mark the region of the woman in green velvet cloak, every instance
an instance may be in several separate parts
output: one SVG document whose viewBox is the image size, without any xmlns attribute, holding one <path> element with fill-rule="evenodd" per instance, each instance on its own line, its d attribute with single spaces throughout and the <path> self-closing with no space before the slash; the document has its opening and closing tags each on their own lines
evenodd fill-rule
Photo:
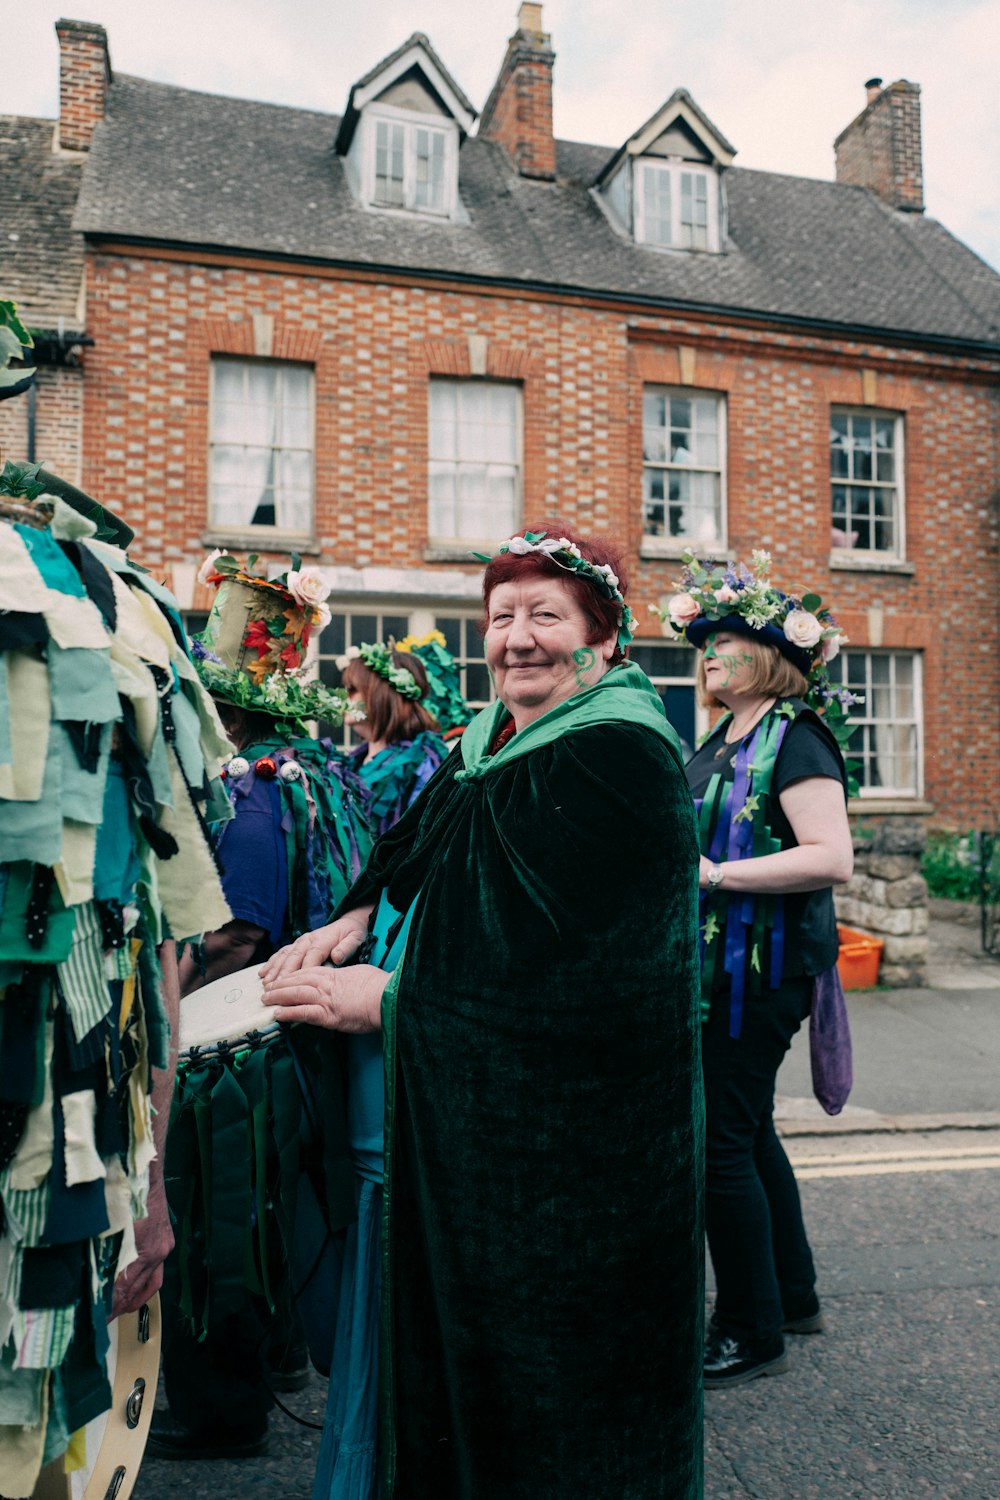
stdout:
<svg viewBox="0 0 1000 1500">
<path fill-rule="evenodd" d="M 397 1500 L 683 1500 L 702 1494 L 702 1141 L 696 933 L 697 837 L 677 739 L 646 676 L 622 656 L 632 632 L 615 553 L 605 544 L 529 530 L 486 559 L 484 643 L 500 701 L 479 714 L 417 803 L 383 839 L 331 925 L 286 948 L 265 966 L 266 998 L 279 1016 L 348 1032 L 383 1030 L 387 1081 L 381 1432 L 383 1493 Z M 409 931 L 392 975 L 366 961 L 368 935 L 388 922 Z"/>
</svg>

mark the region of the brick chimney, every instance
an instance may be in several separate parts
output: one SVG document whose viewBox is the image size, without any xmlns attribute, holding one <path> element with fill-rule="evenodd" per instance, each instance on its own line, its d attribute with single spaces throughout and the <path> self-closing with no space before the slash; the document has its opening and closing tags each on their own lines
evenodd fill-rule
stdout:
<svg viewBox="0 0 1000 1500">
<path fill-rule="evenodd" d="M 882 88 L 881 79 L 873 78 L 865 83 L 867 106 L 837 138 L 834 144 L 836 181 L 870 188 L 893 208 L 909 212 L 924 212 L 920 101 L 920 86 L 902 79 Z"/>
<path fill-rule="evenodd" d="M 55 22 L 60 51 L 60 106 L 58 132 L 59 146 L 68 150 L 89 150 L 94 130 L 104 116 L 108 87 L 112 78 L 107 34 L 103 26 L 89 22 L 61 19 Z"/>
<path fill-rule="evenodd" d="M 554 180 L 556 173 L 555 145 L 552 122 L 552 71 L 555 57 L 549 35 L 542 31 L 542 4 L 521 3 L 518 13 L 517 30 L 510 39 L 502 66 L 482 114 L 478 135 L 503 145 L 520 175 L 533 179 Z"/>
</svg>

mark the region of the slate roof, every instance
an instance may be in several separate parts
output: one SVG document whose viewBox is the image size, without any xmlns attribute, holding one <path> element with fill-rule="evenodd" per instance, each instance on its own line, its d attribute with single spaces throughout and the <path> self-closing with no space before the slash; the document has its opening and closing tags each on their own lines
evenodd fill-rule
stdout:
<svg viewBox="0 0 1000 1500">
<path fill-rule="evenodd" d="M 868 190 L 826 181 L 734 168 L 726 172 L 729 212 L 728 249 L 721 255 L 664 252 L 638 246 L 614 229 L 589 188 L 616 148 L 559 142 L 556 184 L 518 178 L 501 146 L 470 137 L 460 149 L 460 196 L 471 222 L 460 224 L 366 210 L 354 200 L 333 144 L 340 122 L 337 116 L 205 94 L 116 74 L 105 119 L 96 131 L 73 226 L 87 234 L 213 247 L 407 271 L 492 279 L 835 325 L 1000 348 L 1000 277 L 933 219 L 893 212 Z"/>
<path fill-rule="evenodd" d="M 22 319 L 30 328 L 56 330 L 62 317 L 66 330 L 78 331 L 78 302 L 84 269 L 84 244 L 82 236 L 70 228 L 84 167 L 82 153 L 75 159 L 52 152 L 54 121 L 0 115 L 0 296 L 16 301 Z"/>
</svg>

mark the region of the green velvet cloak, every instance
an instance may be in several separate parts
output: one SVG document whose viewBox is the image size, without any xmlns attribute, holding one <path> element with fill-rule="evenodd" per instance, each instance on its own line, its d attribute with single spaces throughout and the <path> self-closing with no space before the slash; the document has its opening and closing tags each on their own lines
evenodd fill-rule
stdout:
<svg viewBox="0 0 1000 1500">
<path fill-rule="evenodd" d="M 656 734 L 641 722 L 589 723 L 483 774 L 466 772 L 453 754 L 409 813 L 383 838 L 345 905 L 359 905 L 385 887 L 398 911 L 418 902 L 387 1018 L 387 1222 L 383 1357 L 386 1494 L 402 1500 L 683 1500 L 702 1494 L 702 1131 L 696 940 L 697 842 L 690 794 L 666 732 Z"/>
</svg>

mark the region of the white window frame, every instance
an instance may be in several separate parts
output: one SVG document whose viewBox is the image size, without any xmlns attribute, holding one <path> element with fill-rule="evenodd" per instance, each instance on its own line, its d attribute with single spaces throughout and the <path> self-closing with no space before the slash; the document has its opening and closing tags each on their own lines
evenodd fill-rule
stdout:
<svg viewBox="0 0 1000 1500">
<path fill-rule="evenodd" d="M 864 702 L 856 704 L 849 710 L 855 732 L 862 730 L 865 746 L 861 752 L 847 748 L 844 759 L 862 762 L 855 772 L 859 787 L 859 799 L 882 799 L 921 800 L 924 787 L 924 748 L 923 658 L 921 652 L 905 649 L 870 649 L 848 647 L 830 667 L 834 679 L 864 697 Z M 878 761 L 877 735 L 880 726 L 894 729 L 903 728 L 911 731 L 915 782 L 913 786 L 869 785 L 866 780 L 871 763 Z M 877 685 L 880 694 L 888 687 L 895 706 L 897 660 L 905 658 L 912 663 L 913 715 L 908 717 L 896 715 L 888 718 L 875 717 Z M 872 662 L 875 658 L 889 661 L 889 684 L 873 684 Z M 848 662 L 855 663 L 864 661 L 864 684 L 859 681 L 857 672 L 852 672 L 850 683 L 845 668 Z M 872 736 L 876 742 L 868 749 Z"/>
<path fill-rule="evenodd" d="M 430 547 L 449 547 L 488 544 L 492 548 L 507 523 L 501 519 L 486 535 L 441 532 L 432 526 L 432 465 L 452 465 L 457 475 L 463 468 L 482 468 L 488 480 L 490 470 L 514 469 L 512 519 L 508 535 L 512 535 L 520 523 L 523 511 L 524 415 L 523 387 L 518 382 L 467 377 L 433 377 L 429 380 L 428 397 L 428 540 Z M 453 387 L 461 395 L 475 387 L 505 388 L 515 394 L 515 438 L 513 462 L 508 464 L 484 460 L 481 464 L 443 454 L 435 454 L 433 439 L 434 424 L 432 414 L 433 388 Z M 457 511 L 461 511 L 461 498 L 455 501 Z"/>
<path fill-rule="evenodd" d="M 362 182 L 362 195 L 367 206 L 378 212 L 399 212 L 424 215 L 437 219 L 456 217 L 458 206 L 458 160 L 459 132 L 456 122 L 435 114 L 409 111 L 385 104 L 367 106 L 364 111 Z M 403 201 L 400 205 L 379 202 L 376 195 L 377 139 L 379 122 L 391 127 L 396 126 L 403 130 Z M 443 196 L 440 208 L 417 203 L 417 152 L 416 133 L 421 130 L 431 131 L 444 138 Z"/>
<path fill-rule="evenodd" d="M 706 253 L 718 253 L 720 246 L 720 184 L 718 174 L 711 166 L 682 160 L 639 155 L 632 163 L 633 181 L 633 230 L 636 242 L 657 248 Z M 706 244 L 698 245 L 688 243 L 687 227 L 682 221 L 684 179 L 686 175 L 706 181 Z M 652 232 L 653 217 L 648 198 L 647 171 L 663 175 L 669 187 L 670 207 L 669 239 L 665 239 Z"/>
<path fill-rule="evenodd" d="M 303 540 L 312 538 L 315 530 L 316 500 L 316 456 L 315 423 L 316 384 L 314 367 L 300 362 L 225 355 L 213 353 L 210 358 L 207 492 L 208 528 L 212 535 L 221 535 L 258 537 L 262 540 L 278 537 Z M 213 450 L 218 447 L 257 449 L 270 446 L 277 457 L 286 452 L 309 453 L 310 463 L 309 516 L 306 527 L 282 526 L 276 518 L 274 523 L 234 522 L 216 514 L 213 480 Z M 216 436 L 216 369 L 223 364 L 242 367 L 245 371 L 252 367 L 270 367 L 281 373 L 291 369 L 308 374 L 310 387 L 308 444 L 304 445 L 227 442 Z"/>
<path fill-rule="evenodd" d="M 688 546 L 722 552 L 727 546 L 727 401 L 725 393 L 688 387 L 675 387 L 648 382 L 643 385 L 641 442 L 642 448 L 642 552 L 648 555 L 658 553 L 676 556 Z M 654 394 L 670 400 L 711 401 L 716 409 L 717 464 L 677 462 L 671 459 L 653 460 L 646 457 L 645 401 L 648 394 Z M 650 500 L 647 495 L 647 473 L 662 472 L 665 477 L 665 488 L 669 491 L 669 474 L 709 473 L 718 477 L 718 536 L 706 537 L 687 532 L 673 534 L 670 530 L 670 501 L 669 492 L 662 502 Z M 655 503 L 664 505 L 664 531 L 660 533 L 645 530 L 647 506 Z"/>
<path fill-rule="evenodd" d="M 873 408 L 833 404 L 830 409 L 831 436 L 829 441 L 831 528 L 846 531 L 846 541 L 833 544 L 833 551 L 851 556 L 902 560 L 906 557 L 904 466 L 904 420 L 900 413 Z M 846 476 L 834 476 L 832 469 L 833 460 L 832 423 L 834 416 L 849 418 L 852 432 L 854 421 L 887 422 L 893 425 L 893 458 L 894 478 L 890 481 L 879 480 L 877 476 L 870 479 L 859 479 L 850 473 Z M 866 491 L 872 496 L 879 491 L 892 491 L 894 495 L 893 527 L 894 543 L 892 548 L 862 547 L 851 544 L 851 509 L 847 515 L 847 525 L 841 528 L 834 516 L 833 493 L 834 488 Z M 853 468 L 853 442 L 847 448 L 849 469 Z M 875 522 L 873 511 L 869 508 L 870 523 L 873 531 Z M 878 450 L 873 446 L 873 458 Z"/>
</svg>

